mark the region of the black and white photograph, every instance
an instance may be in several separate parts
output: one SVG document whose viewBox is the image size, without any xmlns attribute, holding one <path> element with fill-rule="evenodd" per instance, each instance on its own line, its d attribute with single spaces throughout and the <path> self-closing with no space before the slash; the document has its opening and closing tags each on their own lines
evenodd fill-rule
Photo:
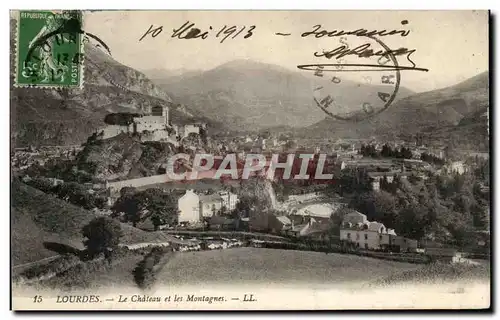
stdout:
<svg viewBox="0 0 500 320">
<path fill-rule="evenodd" d="M 489 62 L 490 12 L 483 10 L 309 10 L 210 10 L 22 10 L 10 10 L 10 246 L 12 310 L 135 310 L 192 311 L 211 310 L 485 310 L 491 308 L 491 242 L 490 83 Z"/>
</svg>

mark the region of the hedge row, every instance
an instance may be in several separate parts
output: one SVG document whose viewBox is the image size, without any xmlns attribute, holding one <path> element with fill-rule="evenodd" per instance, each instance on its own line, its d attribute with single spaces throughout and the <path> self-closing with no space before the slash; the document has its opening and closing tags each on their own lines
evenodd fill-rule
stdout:
<svg viewBox="0 0 500 320">
<path fill-rule="evenodd" d="M 167 252 L 172 252 L 172 248 L 168 247 L 155 247 L 141 260 L 133 271 L 134 279 L 139 288 L 144 289 L 150 289 L 154 283 L 156 279 L 155 273 L 156 271 L 155 267 L 162 261 L 162 259 Z"/>
</svg>

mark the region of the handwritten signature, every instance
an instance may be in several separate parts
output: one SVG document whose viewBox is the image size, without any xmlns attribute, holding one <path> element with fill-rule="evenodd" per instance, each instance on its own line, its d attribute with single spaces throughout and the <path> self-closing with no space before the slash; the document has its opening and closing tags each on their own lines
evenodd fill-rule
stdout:
<svg viewBox="0 0 500 320">
<path fill-rule="evenodd" d="M 216 31 L 215 38 L 221 38 L 220 44 L 229 38 L 234 39 L 239 36 L 245 39 L 249 38 L 254 35 L 255 25 L 247 26 L 232 26 L 224 25 L 223 27 L 216 30 L 210 25 L 208 30 L 204 31 L 196 27 L 195 28 L 195 23 L 188 21 L 176 29 L 173 29 L 172 38 L 183 39 L 200 39 L 205 40 Z M 139 40 L 139 42 L 149 35 L 154 38 L 163 32 L 163 26 L 155 27 L 152 24 L 147 31 L 142 36 Z"/>
<path fill-rule="evenodd" d="M 320 38 L 325 36 L 330 37 L 335 37 L 347 35 L 360 36 L 384 36 L 401 35 L 399 36 L 404 37 L 409 36 L 410 30 L 393 30 L 389 31 L 385 30 L 372 30 L 362 29 L 362 28 L 350 31 L 340 30 L 326 31 L 328 30 L 320 30 L 323 26 L 320 24 L 314 26 L 312 31 L 302 33 L 301 37 L 307 37 L 312 35 L 316 38 Z M 408 20 L 403 20 L 400 24 L 404 25 L 408 24 Z"/>
<path fill-rule="evenodd" d="M 394 50 L 381 50 L 375 51 L 371 48 L 371 44 L 367 43 L 351 49 L 344 45 L 342 45 L 332 50 L 328 51 L 323 51 L 322 53 L 316 52 L 314 54 L 315 57 L 324 57 L 328 59 L 334 58 L 339 59 L 349 55 L 355 55 L 361 58 L 368 58 L 373 56 L 377 56 L 384 57 L 388 59 L 391 55 L 395 56 L 399 56 L 406 55 L 406 59 L 412 64 L 412 67 L 416 67 L 416 64 L 412 61 L 410 57 L 417 49 L 409 49 L 404 47 Z"/>
</svg>

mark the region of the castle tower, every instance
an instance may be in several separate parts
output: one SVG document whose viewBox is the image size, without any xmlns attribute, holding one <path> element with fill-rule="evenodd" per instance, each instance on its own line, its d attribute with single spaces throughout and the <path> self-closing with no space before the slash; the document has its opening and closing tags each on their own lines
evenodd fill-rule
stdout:
<svg viewBox="0 0 500 320">
<path fill-rule="evenodd" d="M 164 118 L 165 122 L 165 124 L 169 125 L 170 124 L 169 113 L 169 107 L 165 106 L 153 106 L 151 109 L 151 113 L 150 111 L 151 116 L 162 117 Z"/>
<path fill-rule="evenodd" d="M 153 106 L 151 109 L 151 116 L 159 116 L 164 117 L 165 109 L 164 111 L 165 107 L 163 106 Z"/>
</svg>

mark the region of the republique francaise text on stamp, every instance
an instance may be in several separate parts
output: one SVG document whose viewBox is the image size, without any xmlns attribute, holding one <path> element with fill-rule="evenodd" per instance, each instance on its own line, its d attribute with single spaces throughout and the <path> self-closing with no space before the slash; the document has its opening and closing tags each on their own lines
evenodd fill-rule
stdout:
<svg viewBox="0 0 500 320">
<path fill-rule="evenodd" d="M 20 11 L 18 20 L 16 50 L 17 48 L 16 73 L 16 85 L 22 87 L 80 87 L 83 80 L 82 64 L 83 50 L 82 32 L 79 32 L 82 18 L 82 13 L 75 11 Z"/>
</svg>

